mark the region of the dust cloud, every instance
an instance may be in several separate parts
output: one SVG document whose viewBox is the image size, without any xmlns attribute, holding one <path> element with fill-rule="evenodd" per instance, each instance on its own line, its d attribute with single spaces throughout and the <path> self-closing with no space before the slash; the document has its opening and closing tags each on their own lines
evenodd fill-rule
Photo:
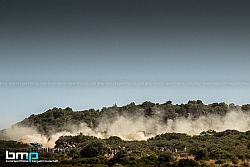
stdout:
<svg viewBox="0 0 250 167">
<path fill-rule="evenodd" d="M 64 131 L 55 133 L 49 137 L 38 133 L 35 128 L 27 127 L 13 127 L 5 131 L 5 135 L 10 139 L 19 141 L 25 143 L 31 142 L 35 142 L 42 143 L 44 147 L 54 147 L 56 141 L 60 136 L 65 135 L 76 135 L 80 133 L 80 132 L 84 135 L 95 136 L 99 138 L 107 138 L 111 136 L 117 136 L 125 140 L 146 140 L 151 137 L 154 137 L 155 135 L 169 132 L 184 133 L 191 135 L 196 135 L 200 134 L 200 132 L 209 130 L 211 129 L 217 131 L 223 131 L 228 129 L 232 129 L 240 131 L 245 131 L 250 130 L 250 113 L 244 113 L 241 111 L 229 111 L 225 116 L 213 115 L 208 115 L 193 119 L 191 115 L 189 118 L 179 117 L 173 120 L 168 119 L 166 123 L 163 123 L 161 116 L 144 117 L 143 115 L 133 115 L 135 116 L 127 115 L 118 116 L 110 121 L 108 117 L 103 117 L 97 128 L 91 128 L 84 122 L 78 125 L 68 125 L 69 129 L 72 129 L 72 131 Z"/>
</svg>

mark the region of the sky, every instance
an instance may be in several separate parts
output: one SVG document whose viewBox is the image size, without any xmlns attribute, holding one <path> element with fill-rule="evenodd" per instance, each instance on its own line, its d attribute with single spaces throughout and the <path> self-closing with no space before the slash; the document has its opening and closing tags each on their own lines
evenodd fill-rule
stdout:
<svg viewBox="0 0 250 167">
<path fill-rule="evenodd" d="M 84 110 L 91 108 L 98 109 L 116 104 L 122 106 L 133 102 L 140 104 L 145 101 L 163 103 L 170 100 L 175 104 L 186 103 L 190 100 L 200 99 L 206 104 L 218 102 L 234 103 L 240 105 L 250 103 L 250 80 L 249 76 L 250 66 L 250 5 L 248 0 L 174 0 L 105 0 L 24 0 L 0 0 L 0 129 L 8 127 L 32 114 L 40 114 L 53 107 L 63 108 L 70 107 L 75 111 Z"/>
</svg>

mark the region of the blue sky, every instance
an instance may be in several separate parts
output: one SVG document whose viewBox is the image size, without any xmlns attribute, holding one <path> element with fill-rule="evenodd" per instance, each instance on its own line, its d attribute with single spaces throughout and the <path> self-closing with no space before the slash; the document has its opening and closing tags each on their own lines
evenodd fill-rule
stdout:
<svg viewBox="0 0 250 167">
<path fill-rule="evenodd" d="M 9 0 L 11 1 L 1 1 L 0 51 L 0 82 L 4 83 L 11 82 L 56 82 L 60 83 L 73 82 L 203 82 L 249 82 L 250 60 L 250 36 L 249 11 L 247 1 L 240 3 L 233 1 L 199 1 L 195 3 L 191 1 L 160 1 L 156 3 L 152 1 L 105 1 L 47 1 L 29 1 L 25 3 Z M 33 114 L 41 113 L 51 108 L 56 107 L 64 108 L 68 106 L 76 110 L 83 110 L 91 108 L 100 109 L 105 106 L 111 106 L 115 103 L 120 106 L 133 102 L 137 104 L 147 101 L 163 103 L 170 99 L 175 104 L 186 103 L 190 100 L 200 99 L 205 103 L 222 102 L 240 104 L 249 103 L 250 86 L 219 86 L 211 84 L 207 86 L 161 86 L 157 85 L 147 86 L 118 86 L 114 85 L 98 86 L 94 85 L 84 86 L 24 86 L 16 85 L 0 86 L 0 129 L 5 128 Z"/>
</svg>

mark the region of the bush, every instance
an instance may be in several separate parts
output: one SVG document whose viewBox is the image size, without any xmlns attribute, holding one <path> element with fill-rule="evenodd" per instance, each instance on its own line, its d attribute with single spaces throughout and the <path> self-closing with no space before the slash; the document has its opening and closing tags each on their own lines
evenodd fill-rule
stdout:
<svg viewBox="0 0 250 167">
<path fill-rule="evenodd" d="M 93 158 L 88 158 L 87 164 L 100 164 L 100 162 L 99 158 L 95 157 L 91 157 Z"/>
<path fill-rule="evenodd" d="M 191 159 L 180 159 L 179 164 L 178 162 L 178 167 L 199 167 L 200 165 L 195 161 Z"/>
<path fill-rule="evenodd" d="M 121 165 L 128 164 L 129 162 L 129 156 L 126 150 L 122 150 L 119 152 L 111 159 L 110 160 L 108 164 L 110 166 L 112 166 L 118 163 L 119 164 L 123 164 Z"/>
<path fill-rule="evenodd" d="M 236 156 L 233 156 L 229 159 L 231 160 L 233 164 L 238 164 L 239 160 Z"/>
<path fill-rule="evenodd" d="M 214 163 L 217 164 L 222 164 L 226 162 L 225 160 L 221 159 L 218 160 Z"/>
<path fill-rule="evenodd" d="M 141 160 L 145 162 L 147 164 L 152 164 L 156 163 L 157 159 L 157 156 L 154 154 L 151 155 L 146 157 L 141 158 Z"/>
<path fill-rule="evenodd" d="M 116 164 L 111 167 L 125 167 L 123 165 L 116 163 Z"/>
<path fill-rule="evenodd" d="M 219 148 L 216 149 L 210 152 L 210 158 L 215 159 L 225 159 L 231 157 L 231 155 L 226 151 Z"/>
<path fill-rule="evenodd" d="M 104 155 L 107 151 L 108 148 L 105 142 L 100 140 L 96 141 L 95 141 L 89 144 L 81 150 L 80 155 L 81 153 L 81 157 L 89 158 L 94 157 L 96 157 L 100 155 Z"/>
<path fill-rule="evenodd" d="M 195 160 L 202 160 L 207 159 L 208 155 L 207 149 L 202 149 L 198 150 L 195 154 L 194 152 L 195 156 Z"/>
<path fill-rule="evenodd" d="M 165 162 L 170 162 L 174 161 L 174 158 L 173 153 L 169 152 L 167 152 L 160 154 L 160 156 L 158 157 L 158 161 Z"/>
<path fill-rule="evenodd" d="M 119 141 L 123 141 L 122 140 L 120 137 L 116 136 L 111 136 L 107 139 L 112 140 Z"/>
</svg>

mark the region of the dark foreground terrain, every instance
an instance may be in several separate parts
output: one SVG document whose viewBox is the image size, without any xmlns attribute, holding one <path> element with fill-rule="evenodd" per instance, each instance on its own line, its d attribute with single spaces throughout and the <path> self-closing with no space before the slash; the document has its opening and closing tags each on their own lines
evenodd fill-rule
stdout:
<svg viewBox="0 0 250 167">
<path fill-rule="evenodd" d="M 125 141 L 116 136 L 112 136 L 107 139 L 100 139 L 95 137 L 79 134 L 75 136 L 61 136 L 56 142 L 55 148 L 37 148 L 30 145 L 21 143 L 16 141 L 0 141 L 0 148 L 1 166 L 85 166 L 148 166 L 152 167 L 157 166 L 235 166 L 250 166 L 250 131 L 245 132 L 241 132 L 234 130 L 228 130 L 220 132 L 210 130 L 201 132 L 200 135 L 191 136 L 181 133 L 165 133 L 149 139 L 146 141 Z M 58 162 L 52 163 L 20 163 L 5 163 L 5 150 L 12 151 L 35 151 L 39 152 L 39 160 L 58 160 Z"/>
</svg>

